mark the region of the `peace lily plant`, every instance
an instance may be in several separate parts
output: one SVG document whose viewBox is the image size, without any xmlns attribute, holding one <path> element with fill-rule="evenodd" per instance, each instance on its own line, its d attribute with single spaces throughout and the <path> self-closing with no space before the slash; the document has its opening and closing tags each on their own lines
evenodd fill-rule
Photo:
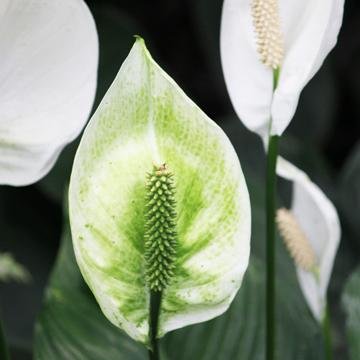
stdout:
<svg viewBox="0 0 360 360">
<path fill-rule="evenodd" d="M 40 0 L 1 0 L 0 5 L 0 24 L 1 29 L 0 46 L 0 76 L 2 89 L 0 99 L 0 131 L 1 135 L 0 146 L 0 184 L 18 186 L 32 184 L 45 175 L 52 167 L 62 149 L 80 133 L 89 115 L 95 97 L 98 56 L 98 40 L 94 21 L 85 3 L 80 0 L 45 1 Z M 0 271 L 4 278 L 26 276 L 25 270 L 15 263 L 9 254 L 1 254 Z M 0 331 L 0 359 L 7 359 L 8 355 L 2 331 Z"/>
<path fill-rule="evenodd" d="M 142 39 L 138 38 L 114 81 L 86 128 L 74 161 L 69 190 L 69 206 L 72 235 L 76 258 L 83 275 L 106 317 L 130 336 L 148 347 L 150 358 L 159 359 L 157 340 L 169 331 L 216 317 L 226 311 L 237 292 L 248 264 L 250 245 L 250 208 L 248 192 L 238 158 L 230 142 L 222 130 L 201 111 L 183 92 L 178 86 L 152 59 Z"/>
<path fill-rule="evenodd" d="M 278 141 L 290 122 L 296 110 L 301 91 L 317 71 L 328 54 L 335 45 L 342 20 L 344 0 L 307 0 L 303 1 L 251 0 L 224 0 L 221 30 L 221 53 L 224 75 L 231 100 L 239 117 L 248 128 L 261 136 L 267 148 L 268 157 L 267 166 L 267 336 L 267 359 L 274 359 L 275 348 L 275 197 L 276 177 L 275 173 L 293 182 L 292 209 L 278 211 L 277 220 L 282 235 L 295 261 L 300 285 L 311 310 L 317 320 L 327 325 L 328 319 L 326 312 L 326 293 L 332 268 L 340 237 L 340 229 L 338 216 L 334 207 L 317 186 L 300 170 L 280 157 L 277 164 Z M 330 343 L 326 353 L 331 356 Z"/>
</svg>

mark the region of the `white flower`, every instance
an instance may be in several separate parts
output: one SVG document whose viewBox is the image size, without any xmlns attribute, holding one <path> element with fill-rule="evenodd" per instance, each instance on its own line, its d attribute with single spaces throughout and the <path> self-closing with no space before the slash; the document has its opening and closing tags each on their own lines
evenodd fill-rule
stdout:
<svg viewBox="0 0 360 360">
<path fill-rule="evenodd" d="M 98 40 L 94 21 L 85 3 L 81 0 L 46 1 L 42 0 L 1 0 L 0 5 L 0 132 L 0 183 L 18 186 L 33 183 L 42 177 L 51 169 L 63 147 L 77 136 L 85 124 L 92 106 L 95 94 L 98 58 Z"/>
<path fill-rule="evenodd" d="M 223 69 L 227 87 L 234 107 L 241 120 L 251 130 L 262 136 L 268 136 L 270 116 L 272 120 L 271 134 L 281 135 L 289 124 L 295 112 L 302 89 L 318 70 L 326 57 L 335 44 L 342 20 L 344 0 L 279 0 L 278 4 L 279 16 L 279 25 L 283 39 L 283 56 L 278 86 L 273 94 L 273 72 L 270 66 L 266 66 L 261 62 L 257 44 L 258 34 L 255 30 L 252 7 L 260 3 L 271 8 L 277 0 L 224 0 L 221 29 L 221 54 Z"/>
<path fill-rule="evenodd" d="M 306 174 L 284 159 L 279 156 L 277 166 L 277 173 L 284 178 L 293 182 L 293 197 L 291 210 L 315 254 L 317 262 L 317 274 L 305 270 L 297 264 L 296 268 L 300 286 L 311 310 L 315 318 L 321 322 L 325 314 L 326 302 L 326 295 L 335 257 L 338 247 L 341 233 L 339 220 L 337 212 L 333 205 L 316 184 L 313 183 Z"/>
<path fill-rule="evenodd" d="M 228 0 L 224 0 L 221 30 L 221 57 L 226 84 L 234 107 L 239 117 L 248 128 L 261 136 L 266 144 L 269 135 L 281 135 L 289 124 L 295 112 L 302 89 L 318 70 L 327 55 L 335 45 L 342 20 L 344 0 Z M 323 318 L 326 301 L 326 293 L 336 252 L 340 239 L 340 227 L 337 212 L 332 204 L 323 193 L 301 170 L 279 157 L 277 169 L 277 174 L 293 182 L 294 188 L 292 210 L 300 229 L 314 251 L 318 266 L 317 274 L 297 266 L 297 272 L 301 288 L 312 312 L 320 322 Z M 279 71 L 275 91 L 274 88 L 274 68 Z"/>
</svg>

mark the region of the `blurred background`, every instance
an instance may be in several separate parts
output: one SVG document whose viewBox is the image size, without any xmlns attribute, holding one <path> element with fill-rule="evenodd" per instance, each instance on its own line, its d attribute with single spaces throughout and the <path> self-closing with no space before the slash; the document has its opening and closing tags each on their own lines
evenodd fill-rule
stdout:
<svg viewBox="0 0 360 360">
<path fill-rule="evenodd" d="M 345 313 L 341 303 L 341 296 L 348 277 L 360 262 L 360 46 L 360 2 L 356 0 L 346 0 L 345 16 L 337 47 L 328 58 L 324 65 L 304 91 L 295 118 L 281 141 L 281 153 L 305 171 L 326 193 L 336 205 L 341 217 L 343 235 L 330 288 L 330 298 L 334 321 L 335 343 L 338 359 L 347 359 L 349 354 L 345 333 Z M 219 50 L 219 31 L 222 0 L 160 0 L 153 2 L 146 0 L 88 0 L 88 4 L 97 24 L 100 41 L 100 62 L 96 106 L 111 83 L 134 41 L 133 34 L 139 34 L 144 38 L 154 58 L 176 81 L 182 88 L 229 136 L 237 151 L 244 168 L 245 176 L 262 178 L 264 156 L 260 140 L 245 129 L 235 115 L 227 94 L 221 69 Z M 64 189 L 69 177 L 73 157 L 77 146 L 76 142 L 67 147 L 54 169 L 38 184 L 21 188 L 1 186 L 0 191 L 0 221 L 1 237 L 0 250 L 12 253 L 31 273 L 32 280 L 28 285 L 14 283 L 0 284 L 0 305 L 8 337 L 11 343 L 15 360 L 31 359 L 32 343 L 35 320 L 40 310 L 46 285 L 58 251 L 62 228 L 62 208 Z"/>
</svg>

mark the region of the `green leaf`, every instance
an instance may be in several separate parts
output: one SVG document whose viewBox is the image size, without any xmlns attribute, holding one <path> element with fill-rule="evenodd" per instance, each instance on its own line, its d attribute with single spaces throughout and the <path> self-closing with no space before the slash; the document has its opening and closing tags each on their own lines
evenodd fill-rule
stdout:
<svg viewBox="0 0 360 360">
<path fill-rule="evenodd" d="M 115 360 L 119 359 L 134 360 L 147 360 L 147 353 L 136 343 L 105 319 L 92 296 L 83 281 L 75 262 L 68 225 L 65 225 L 62 247 L 46 295 L 44 306 L 36 328 L 35 339 L 35 360 Z M 252 198 L 253 228 L 253 255 L 241 289 L 227 313 L 211 321 L 187 327 L 167 334 L 161 342 L 163 352 L 161 360 L 187 360 L 191 359 L 222 360 L 227 359 L 238 360 L 264 360 L 265 312 L 264 292 L 265 288 L 264 235 L 264 210 L 263 205 L 264 189 L 263 184 L 255 177 L 247 177 Z M 278 261 L 277 292 L 278 296 L 277 313 L 278 348 L 277 360 L 319 360 L 324 359 L 320 329 L 308 310 L 298 285 L 293 264 L 278 238 L 277 257 Z"/>
<path fill-rule="evenodd" d="M 342 305 L 344 310 L 346 314 L 346 331 L 347 339 L 349 347 L 350 359 L 353 360 L 358 360 L 360 352 L 360 341 L 359 343 L 360 335 L 360 267 L 351 275 L 346 285 L 342 298 Z"/>
<path fill-rule="evenodd" d="M 204 114 L 182 91 L 175 83 L 152 59 L 142 40 L 138 38 L 109 90 L 86 129 L 75 158 L 70 184 L 69 199 L 71 226 L 76 257 L 82 273 L 104 313 L 112 323 L 126 331 L 132 338 L 147 344 L 149 329 L 149 285 L 144 274 L 148 265 L 145 258 L 146 178 L 154 165 L 166 164 L 174 179 L 177 218 L 176 225 L 177 239 L 175 267 L 171 282 L 163 292 L 160 313 L 158 336 L 163 336 L 166 332 L 191 324 L 211 319 L 223 313 L 229 306 L 241 284 L 243 275 L 248 265 L 250 229 L 250 207 L 247 189 L 237 156 L 229 140 L 219 127 Z M 157 211 L 161 221 L 164 209 L 160 203 L 151 210 Z M 157 194 L 161 198 L 161 189 Z"/>
<path fill-rule="evenodd" d="M 359 142 L 350 155 L 345 164 L 341 174 L 340 189 L 340 201 L 341 211 L 344 216 L 345 224 L 350 230 L 358 246 L 360 246 L 360 224 L 359 220 L 360 206 L 360 189 L 359 185 L 360 181 L 360 144 Z"/>
<path fill-rule="evenodd" d="M 31 276 L 27 269 L 22 265 L 17 262 L 16 261 L 11 254 L 7 253 L 0 253 L 0 282 L 6 282 L 13 281 L 25 283 L 30 282 Z"/>
<path fill-rule="evenodd" d="M 69 224 L 66 219 L 62 239 L 62 245 L 46 291 L 43 307 L 35 328 L 34 359 L 39 360 L 102 360 L 121 359 L 138 360 L 146 358 L 144 349 L 132 340 L 120 330 L 111 324 L 103 315 L 91 293 L 83 281 L 82 277 L 76 263 L 72 247 Z"/>
</svg>

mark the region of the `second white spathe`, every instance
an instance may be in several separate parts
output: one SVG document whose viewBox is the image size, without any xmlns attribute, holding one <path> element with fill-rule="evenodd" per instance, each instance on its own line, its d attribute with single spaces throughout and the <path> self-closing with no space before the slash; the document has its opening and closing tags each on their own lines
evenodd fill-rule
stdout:
<svg viewBox="0 0 360 360">
<path fill-rule="evenodd" d="M 310 309 L 315 318 L 320 322 L 324 319 L 327 302 L 327 291 L 337 250 L 339 245 L 341 233 L 339 218 L 336 210 L 334 206 L 317 185 L 311 181 L 305 173 L 281 157 L 278 157 L 277 172 L 281 177 L 293 182 L 293 190 L 291 210 L 310 244 L 316 256 L 318 264 L 318 276 L 315 276 L 313 272 L 306 271 L 299 266 L 295 266 L 300 286 Z"/>
<path fill-rule="evenodd" d="M 224 0 L 221 27 L 221 59 L 226 83 L 231 100 L 238 115 L 244 124 L 251 130 L 263 137 L 268 136 L 270 119 L 272 118 L 271 135 L 281 135 L 291 121 L 295 113 L 301 91 L 318 70 L 328 54 L 335 45 L 342 21 L 343 14 L 344 0 L 280 0 L 278 5 L 280 18 L 280 26 L 284 40 L 284 55 L 277 87 L 273 94 L 273 71 L 262 64 L 259 59 L 251 9 L 252 0 Z"/>
</svg>

